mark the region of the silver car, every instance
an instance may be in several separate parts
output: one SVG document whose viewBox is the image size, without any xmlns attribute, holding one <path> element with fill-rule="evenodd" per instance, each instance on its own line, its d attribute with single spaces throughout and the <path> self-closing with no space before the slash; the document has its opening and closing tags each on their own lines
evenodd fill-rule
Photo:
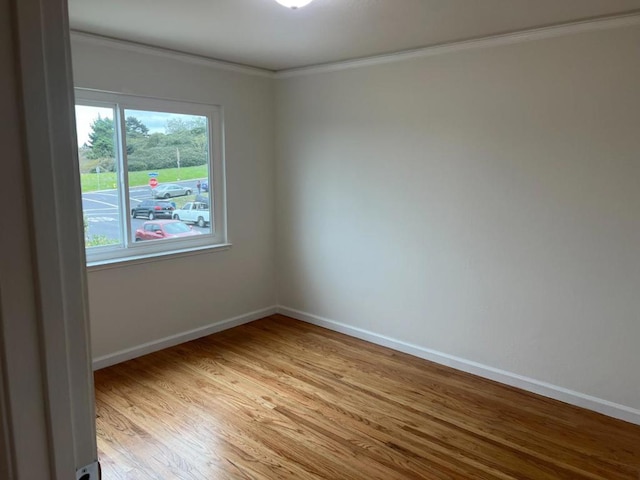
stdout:
<svg viewBox="0 0 640 480">
<path fill-rule="evenodd" d="M 162 184 L 151 190 L 153 198 L 167 198 L 180 196 L 191 195 L 192 191 L 190 188 L 176 184 Z"/>
</svg>

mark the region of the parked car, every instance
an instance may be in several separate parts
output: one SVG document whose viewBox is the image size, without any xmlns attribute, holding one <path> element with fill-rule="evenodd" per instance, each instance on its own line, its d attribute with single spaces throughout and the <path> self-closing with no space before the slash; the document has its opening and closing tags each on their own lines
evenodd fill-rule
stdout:
<svg viewBox="0 0 640 480">
<path fill-rule="evenodd" d="M 175 208 L 171 202 L 155 200 L 144 200 L 136 206 L 132 208 L 131 213 L 132 218 L 142 216 L 151 220 L 158 218 L 166 218 L 171 219 L 173 215 L 173 211 Z"/>
<path fill-rule="evenodd" d="M 209 192 L 209 187 L 208 182 L 202 182 L 201 185 L 201 191 L 204 192 Z"/>
<path fill-rule="evenodd" d="M 191 195 L 192 191 L 191 188 L 184 186 L 176 184 L 162 184 L 152 189 L 152 196 L 155 198 L 167 198 L 180 196 Z"/>
<path fill-rule="evenodd" d="M 173 219 L 197 224 L 200 227 L 210 224 L 210 214 L 208 204 L 200 202 L 188 202 L 181 209 L 176 209 L 173 213 Z"/>
<path fill-rule="evenodd" d="M 172 238 L 185 237 L 197 235 L 200 235 L 200 232 L 195 230 L 190 226 L 178 220 L 159 220 L 155 221 L 148 221 L 143 224 L 141 228 L 137 229 L 135 233 L 135 241 L 152 240 Z"/>
</svg>

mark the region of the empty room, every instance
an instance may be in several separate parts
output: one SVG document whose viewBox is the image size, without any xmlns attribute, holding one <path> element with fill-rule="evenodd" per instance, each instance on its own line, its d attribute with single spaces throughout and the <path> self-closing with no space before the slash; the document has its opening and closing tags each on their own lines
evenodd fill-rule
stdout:
<svg viewBox="0 0 640 480">
<path fill-rule="evenodd" d="M 640 479 L 640 0 L 234 0 L 129 2 L 2 0 L 9 13 L 4 56 L 17 73 L 2 91 L 15 91 L 15 150 L 9 198 L 21 207 L 9 214 L 16 231 L 3 234 L 2 301 L 0 415 L 4 420 L 0 477 L 19 480 L 39 478 L 136 479 Z M 15 281 L 20 262 L 29 268 Z"/>
</svg>

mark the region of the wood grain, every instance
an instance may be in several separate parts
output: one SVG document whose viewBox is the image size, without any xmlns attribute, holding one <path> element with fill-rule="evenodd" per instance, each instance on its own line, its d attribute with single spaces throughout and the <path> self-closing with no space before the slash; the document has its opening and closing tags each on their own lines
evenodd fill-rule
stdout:
<svg viewBox="0 0 640 480">
<path fill-rule="evenodd" d="M 276 314 L 262 320 L 95 372 L 98 444 L 104 479 L 367 479 L 640 479 L 640 427 L 480 378 Z"/>
</svg>

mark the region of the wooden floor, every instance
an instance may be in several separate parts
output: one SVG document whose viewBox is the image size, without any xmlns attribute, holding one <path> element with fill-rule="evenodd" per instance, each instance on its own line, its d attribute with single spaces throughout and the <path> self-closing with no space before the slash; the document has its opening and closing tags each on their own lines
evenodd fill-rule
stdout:
<svg viewBox="0 0 640 480">
<path fill-rule="evenodd" d="M 278 315 L 96 372 L 98 445 L 104 480 L 125 479 L 340 479 L 640 479 L 640 427 L 504 386 Z"/>
</svg>

